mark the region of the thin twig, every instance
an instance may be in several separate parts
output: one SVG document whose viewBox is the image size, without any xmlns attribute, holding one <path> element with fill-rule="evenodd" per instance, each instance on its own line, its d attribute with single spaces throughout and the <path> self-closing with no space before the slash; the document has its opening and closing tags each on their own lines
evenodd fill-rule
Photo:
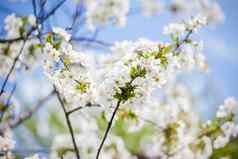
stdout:
<svg viewBox="0 0 238 159">
<path fill-rule="evenodd" d="M 102 149 L 106 139 L 110 130 L 112 126 L 113 121 L 117 112 L 119 109 L 121 102 L 121 100 L 118 100 L 115 108 L 111 117 L 109 121 L 105 132 L 102 140 L 99 147 L 97 152 L 96 159 L 99 159 L 100 153 Z M 136 78 L 132 78 L 128 83 L 130 86 Z"/>
<path fill-rule="evenodd" d="M 47 2 L 47 0 L 40 0 L 39 5 L 40 8 L 39 11 L 40 9 L 39 13 L 39 17 L 44 17 L 45 11 L 45 6 Z M 42 27 L 43 27 L 43 26 L 42 25 Z"/>
<path fill-rule="evenodd" d="M 41 20 L 44 21 L 50 17 L 52 15 L 63 5 L 66 0 L 64 0 L 60 1 L 48 14 Z"/>
<path fill-rule="evenodd" d="M 54 87 L 58 100 L 59 101 L 64 113 L 66 119 L 67 125 L 69 129 L 73 144 L 75 152 L 76 158 L 79 159 L 80 159 L 79 151 L 78 148 L 75 138 L 73 129 L 70 121 L 69 116 L 67 113 L 67 110 L 66 110 L 64 102 L 59 93 L 57 90 L 57 89 L 54 85 Z"/>
<path fill-rule="evenodd" d="M 0 95 L 1 96 L 4 91 L 5 88 L 10 76 L 14 69 L 16 65 L 19 58 L 23 52 L 24 47 L 26 42 L 26 38 L 23 42 L 23 43 L 18 54 L 14 59 L 13 63 L 5 79 L 1 88 Z"/>
<path fill-rule="evenodd" d="M 67 115 L 69 115 L 77 111 L 82 109 L 83 107 L 84 106 L 80 106 L 78 107 L 77 107 L 67 112 Z"/>
<path fill-rule="evenodd" d="M 6 39 L 0 39 L 0 43 L 11 43 L 23 40 L 25 38 L 23 37 L 16 37 L 18 38 Z M 30 33 L 29 31 L 28 33 Z"/>
<path fill-rule="evenodd" d="M 35 17 L 37 17 L 37 9 L 36 0 L 32 0 L 33 12 Z"/>
<path fill-rule="evenodd" d="M 18 59 L 18 61 L 21 65 L 25 67 L 26 70 L 30 68 L 30 67 L 27 63 L 20 59 Z M 14 60 L 14 58 L 12 57 L 7 56 L 5 57 L 11 59 L 9 60 Z"/>
<path fill-rule="evenodd" d="M 173 51 L 173 52 L 177 53 L 175 52 L 188 40 L 193 32 L 192 30 L 189 30 L 185 37 L 184 38 L 184 39 L 179 42 Z"/>
<path fill-rule="evenodd" d="M 67 115 L 69 115 L 73 113 L 86 107 L 100 107 L 100 105 L 96 104 L 92 105 L 90 104 L 91 105 L 80 106 L 73 109 L 67 112 Z"/>
<path fill-rule="evenodd" d="M 102 140 L 99 147 L 97 152 L 96 159 L 99 159 L 100 153 L 102 149 L 106 139 L 110 130 L 111 129 L 114 118 L 120 106 L 121 101 L 119 100 L 117 103 L 112 115 L 107 126 L 107 128 L 105 132 Z"/>
<path fill-rule="evenodd" d="M 74 15 L 73 16 L 72 22 L 70 26 L 65 29 L 68 30 L 72 30 L 73 31 L 78 19 L 78 17 L 79 19 L 83 12 L 83 6 L 82 1 L 79 2 L 81 3 L 77 5 L 75 11 Z"/>
<path fill-rule="evenodd" d="M 30 29 L 26 34 L 26 36 L 21 36 L 16 38 L 8 39 L 0 39 L 0 43 L 12 43 L 27 39 L 31 34 L 32 33 L 34 32 L 36 28 L 35 27 L 31 27 Z"/>
<path fill-rule="evenodd" d="M 11 99 L 16 89 L 16 83 L 15 83 L 12 89 L 6 102 L 6 104 L 1 112 L 0 120 L 0 124 L 1 123 L 5 113 L 7 110 L 9 108 Z"/>
</svg>

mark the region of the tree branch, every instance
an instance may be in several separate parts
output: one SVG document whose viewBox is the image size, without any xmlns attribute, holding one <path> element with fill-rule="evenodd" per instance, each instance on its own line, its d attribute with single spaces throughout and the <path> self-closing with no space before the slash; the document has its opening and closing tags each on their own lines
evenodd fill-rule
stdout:
<svg viewBox="0 0 238 159">
<path fill-rule="evenodd" d="M 43 17 L 42 21 L 45 21 L 46 20 L 52 15 L 63 5 L 66 0 L 61 0 L 48 14 L 44 17 Z"/>
<path fill-rule="evenodd" d="M 174 50 L 172 51 L 175 52 L 188 40 L 193 32 L 191 29 L 189 32 L 188 30 L 188 32 L 184 38 L 184 39 L 179 42 L 178 43 Z"/>
<path fill-rule="evenodd" d="M 100 107 L 100 105 L 96 104 L 92 105 L 90 104 L 91 105 L 80 106 L 73 109 L 67 112 L 67 115 L 71 115 L 73 113 L 86 107 Z"/>
<path fill-rule="evenodd" d="M 80 18 L 83 12 L 83 2 L 80 1 L 79 4 L 77 4 L 74 15 L 73 16 L 72 22 L 70 26 L 65 29 L 67 30 L 72 30 L 73 31 L 78 19 Z"/>
<path fill-rule="evenodd" d="M 23 42 L 23 43 L 17 56 L 15 57 L 12 65 L 4 81 L 0 91 L 0 97 L 4 91 L 6 85 L 10 76 L 13 71 L 18 60 L 20 56 L 23 52 L 24 47 L 26 42 L 26 38 Z"/>
<path fill-rule="evenodd" d="M 102 140 L 99 147 L 97 152 L 96 159 L 99 159 L 100 153 L 107 138 L 109 132 L 112 126 L 113 121 L 116 114 L 120 106 L 121 101 L 119 100 L 117 103 L 112 115 L 107 126 L 107 128 L 105 132 Z"/>
<path fill-rule="evenodd" d="M 11 99 L 16 89 L 16 83 L 15 83 L 12 89 L 6 102 L 6 104 L 1 112 L 0 120 L 0 124 L 1 123 L 5 113 L 7 110 L 9 108 Z"/>
<path fill-rule="evenodd" d="M 59 101 L 64 113 L 66 120 L 67 125 L 69 129 L 69 130 L 72 140 L 75 152 L 76 158 L 79 159 L 80 159 L 79 151 L 78 148 L 75 138 L 72 126 L 70 121 L 69 116 L 67 113 L 67 111 L 65 107 L 64 101 L 63 100 L 60 96 L 59 92 L 58 92 L 56 87 L 54 85 L 54 87 L 58 100 Z"/>
</svg>

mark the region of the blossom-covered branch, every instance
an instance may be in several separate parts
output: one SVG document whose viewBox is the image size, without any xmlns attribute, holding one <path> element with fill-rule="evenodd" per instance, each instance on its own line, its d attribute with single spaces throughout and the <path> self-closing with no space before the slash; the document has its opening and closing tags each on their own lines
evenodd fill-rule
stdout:
<svg viewBox="0 0 238 159">
<path fill-rule="evenodd" d="M 102 0 L 98 1 L 90 0 L 68 2 L 64 9 L 72 3 L 75 7 L 69 9 L 70 19 L 61 24 L 61 14 L 66 14 L 65 9 L 60 15 L 60 23 L 55 26 L 54 19 L 50 19 L 67 1 L 61 0 L 56 3 L 52 3 L 53 7 L 48 7 L 51 3 L 47 1 L 40 1 L 32 0 L 33 15 L 25 16 L 17 16 L 13 14 L 6 17 L 4 21 L 5 38 L 0 38 L 0 74 L 7 75 L 4 79 L 0 95 L 0 113 L 4 115 L 0 129 L 0 154 L 7 158 L 19 157 L 14 152 L 16 146 L 10 130 L 20 125 L 25 121 L 33 116 L 38 109 L 55 94 L 61 107 L 45 108 L 44 117 L 33 123 L 34 135 L 44 136 L 46 140 L 50 140 L 50 153 L 47 157 L 53 159 L 63 158 L 68 159 L 77 158 L 90 159 L 94 158 L 110 159 L 114 158 L 129 159 L 155 159 L 159 158 L 166 159 L 208 159 L 218 151 L 231 143 L 233 139 L 237 138 L 238 130 L 235 120 L 237 101 L 232 97 L 227 98 L 219 108 L 213 119 L 203 122 L 194 108 L 196 105 L 189 87 L 179 80 L 181 75 L 197 70 L 208 73 L 209 68 L 203 52 L 203 42 L 194 39 L 193 35 L 206 25 L 219 22 L 224 19 L 221 9 L 216 1 L 204 0 L 191 1 L 187 0 L 173 0 L 163 4 L 160 0 L 140 0 L 137 8 L 132 8 L 133 4 L 131 0 Z M 132 9 L 147 16 L 157 15 L 164 9 L 173 13 L 185 13 L 189 15 L 190 19 L 180 22 L 172 23 L 164 28 L 164 35 L 169 37 L 168 41 L 154 41 L 143 38 L 132 41 L 107 42 L 98 38 L 98 31 L 110 24 L 122 27 L 126 25 Z M 22 66 L 28 66 L 29 71 L 43 72 L 48 79 L 44 81 L 54 85 L 54 90 L 48 95 L 43 98 L 30 110 L 19 114 L 14 112 L 16 105 L 20 105 L 11 91 L 8 95 L 8 80 L 16 81 L 10 78 L 16 70 L 20 69 L 19 74 L 23 72 L 28 75 Z M 42 159 L 41 154 L 36 154 L 26 159 Z M 90 44 L 106 47 L 106 50 L 98 50 Z M 58 113 L 59 108 L 63 109 L 63 114 Z M 65 131 L 64 120 L 69 131 Z M 33 92 L 37 95 L 41 88 Z M 18 86 L 22 87 L 23 83 L 19 82 Z M 195 12 L 200 14 L 194 16 Z"/>
</svg>

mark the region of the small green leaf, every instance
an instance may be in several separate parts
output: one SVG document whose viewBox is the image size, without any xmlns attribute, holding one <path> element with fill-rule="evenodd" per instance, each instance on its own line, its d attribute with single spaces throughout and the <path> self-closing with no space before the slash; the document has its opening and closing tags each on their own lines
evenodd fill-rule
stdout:
<svg viewBox="0 0 238 159">
<path fill-rule="evenodd" d="M 26 25 L 28 22 L 28 17 L 24 16 L 22 17 L 21 18 L 21 19 L 23 23 L 23 25 Z"/>
<path fill-rule="evenodd" d="M 163 55 L 167 54 L 172 51 L 173 47 L 173 45 L 169 45 L 161 49 L 161 51 Z"/>
<path fill-rule="evenodd" d="M 7 47 L 3 48 L 3 53 L 5 56 L 9 56 L 11 54 L 10 49 L 10 45 L 7 45 Z"/>
<path fill-rule="evenodd" d="M 190 39 L 185 39 L 185 43 L 190 44 L 192 43 L 192 40 Z"/>
<path fill-rule="evenodd" d="M 51 44 L 53 44 L 53 37 L 52 33 L 48 33 L 46 37 L 46 41 Z"/>
<path fill-rule="evenodd" d="M 69 152 L 74 152 L 74 149 L 72 148 L 62 147 L 58 149 L 57 150 L 57 156 L 61 158 L 63 158 L 63 156 L 67 154 Z"/>
<path fill-rule="evenodd" d="M 35 46 L 34 45 L 30 45 L 30 47 L 28 49 L 30 55 L 33 56 L 34 56 L 35 50 Z"/>
<path fill-rule="evenodd" d="M 177 128 L 180 126 L 176 123 L 172 123 L 170 124 L 163 130 L 165 138 L 165 144 L 167 147 L 169 152 L 171 146 L 177 142 L 177 137 L 178 139 L 177 134 Z"/>
<path fill-rule="evenodd" d="M 137 87 L 132 85 L 128 82 L 127 82 L 124 87 L 119 87 L 120 91 L 118 91 L 115 93 L 114 98 L 120 101 L 125 102 L 131 98 L 133 98 L 135 95 L 135 88 Z"/>
<path fill-rule="evenodd" d="M 58 50 L 59 49 L 61 45 L 61 41 L 56 42 L 53 46 L 54 48 Z"/>
<path fill-rule="evenodd" d="M 145 68 L 138 65 L 137 66 L 133 66 L 130 71 L 130 75 L 132 79 L 134 79 L 138 77 L 145 77 L 146 73 L 146 69 Z"/>
<path fill-rule="evenodd" d="M 5 110 L 6 109 L 6 105 L 0 101 L 0 112 Z"/>
<path fill-rule="evenodd" d="M 39 43 L 34 45 L 35 49 L 42 48 L 44 47 Z"/>
<path fill-rule="evenodd" d="M 19 30 L 20 36 L 23 37 L 26 31 L 24 27 L 20 27 Z"/>
<path fill-rule="evenodd" d="M 178 44 L 179 42 L 179 36 L 177 35 L 172 34 L 171 37 L 171 38 L 175 44 Z"/>
<path fill-rule="evenodd" d="M 128 113 L 128 115 L 129 119 L 136 120 L 137 120 L 137 115 L 130 109 Z"/>
</svg>

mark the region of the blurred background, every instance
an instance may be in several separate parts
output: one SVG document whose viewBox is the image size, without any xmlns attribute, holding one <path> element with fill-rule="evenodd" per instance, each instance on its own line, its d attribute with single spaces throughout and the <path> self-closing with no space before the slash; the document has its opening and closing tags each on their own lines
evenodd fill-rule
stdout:
<svg viewBox="0 0 238 159">
<path fill-rule="evenodd" d="M 237 9 L 238 5 L 238 0 L 220 1 L 218 2 L 220 4 L 225 16 L 224 22 L 217 25 L 211 25 L 201 30 L 195 37 L 204 41 L 204 54 L 206 55 L 210 69 L 209 73 L 205 74 L 197 72 L 182 78 L 192 90 L 194 94 L 199 100 L 198 107 L 197 109 L 205 120 L 213 117 L 216 107 L 223 102 L 223 99 L 229 96 L 235 96 L 238 100 L 238 42 L 238 13 Z M 142 16 L 136 12 L 138 4 L 137 0 L 134 0 L 131 5 L 134 12 L 128 15 L 128 19 L 126 27 L 122 28 L 115 27 L 111 25 L 103 28 L 98 28 L 97 35 L 97 39 L 112 43 L 116 41 L 129 40 L 135 40 L 139 38 L 146 38 L 159 41 L 168 41 L 169 39 L 162 34 L 164 26 L 172 22 L 175 22 L 188 17 L 185 15 L 175 15 L 168 12 L 162 12 L 155 16 L 150 17 Z M 18 72 L 17 80 L 20 80 L 15 96 L 28 106 L 29 106 L 41 97 L 43 97 L 51 89 L 50 85 L 40 68 L 33 72 L 27 75 L 23 72 Z M 0 30 L 3 30 L 4 18 L 9 14 L 14 13 L 19 16 L 33 14 L 32 3 L 28 0 L 0 0 Z M 63 27 L 69 26 L 74 10 L 76 4 L 72 1 L 67 1 L 47 23 L 48 26 L 53 25 Z M 17 130 L 19 132 L 23 131 L 30 134 L 25 136 L 37 135 L 37 129 L 42 129 L 47 135 L 51 130 L 44 124 L 44 120 L 48 119 L 49 115 L 46 109 L 42 109 L 36 114 L 41 118 L 33 118 L 27 123 L 31 131 L 27 131 L 22 127 Z M 83 28 L 75 34 L 87 36 L 87 35 L 91 35 Z M 50 8 L 58 0 L 51 0 L 47 6 Z M 51 122 L 57 122 L 57 117 L 51 115 Z M 42 122 L 36 122 L 41 125 L 34 126 L 34 121 L 42 120 Z M 19 135 L 19 143 L 23 140 L 24 136 Z M 30 144 L 37 142 L 32 140 L 25 140 Z M 54 105 L 54 100 L 53 100 L 47 104 L 50 105 Z M 60 123 L 58 123 L 58 129 L 62 129 Z M 38 138 L 44 137 L 44 133 L 42 133 Z M 43 140 L 39 140 L 40 141 L 47 144 L 47 142 Z"/>
</svg>

